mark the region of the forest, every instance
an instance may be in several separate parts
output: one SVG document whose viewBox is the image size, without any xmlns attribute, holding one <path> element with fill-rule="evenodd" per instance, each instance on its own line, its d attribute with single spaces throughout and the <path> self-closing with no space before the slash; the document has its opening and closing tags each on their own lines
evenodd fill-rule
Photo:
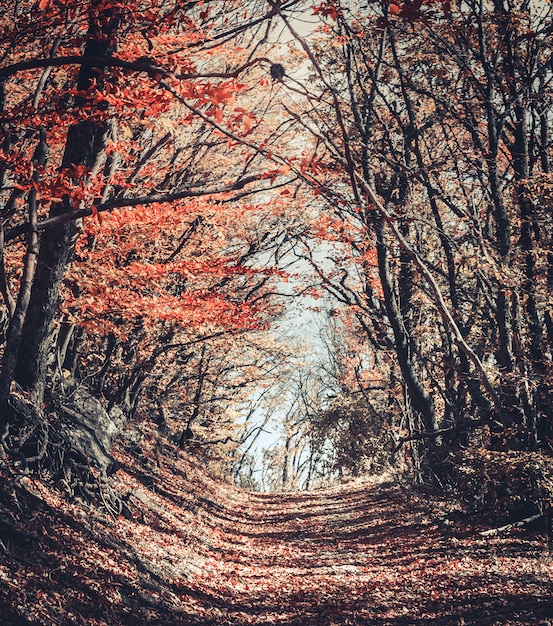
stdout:
<svg viewBox="0 0 553 626">
<path fill-rule="evenodd" d="M 541 0 L 0 0 L 0 616 L 5 624 L 425 624 L 548 624 L 553 615 L 551 566 L 553 463 L 553 4 Z"/>
</svg>

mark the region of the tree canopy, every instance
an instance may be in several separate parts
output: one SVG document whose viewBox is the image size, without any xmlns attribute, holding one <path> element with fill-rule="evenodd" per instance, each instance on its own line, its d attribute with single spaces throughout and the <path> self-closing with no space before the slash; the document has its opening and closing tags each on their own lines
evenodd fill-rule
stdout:
<svg viewBox="0 0 553 626">
<path fill-rule="evenodd" d="M 230 476 L 245 464 L 244 448 L 263 428 L 251 420 L 263 408 L 285 417 L 283 447 L 270 458 L 280 487 L 307 485 L 397 464 L 415 481 L 457 485 L 467 461 L 481 467 L 482 458 L 506 459 L 512 451 L 546 460 L 552 453 L 553 264 L 551 206 L 552 9 L 549 3 L 500 0 L 462 3 L 376 0 L 369 3 L 219 0 L 181 3 L 102 0 L 1 2 L 0 35 L 0 284 L 4 333 L 0 389 L 2 444 L 25 472 L 42 470 L 55 477 L 89 473 L 101 482 L 116 469 L 108 448 L 129 419 L 152 421 L 181 446 L 199 451 Z M 280 335 L 291 299 L 305 297 L 319 305 L 328 357 L 313 375 Z M 278 388 L 293 396 L 283 412 Z"/>
</svg>

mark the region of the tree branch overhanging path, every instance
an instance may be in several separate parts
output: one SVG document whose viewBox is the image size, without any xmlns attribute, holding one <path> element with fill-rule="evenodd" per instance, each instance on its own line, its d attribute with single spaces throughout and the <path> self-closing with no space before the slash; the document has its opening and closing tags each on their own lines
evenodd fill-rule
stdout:
<svg viewBox="0 0 553 626">
<path fill-rule="evenodd" d="M 343 165 L 351 178 L 360 210 L 377 210 L 388 224 L 399 244 L 415 262 L 430 287 L 434 297 L 436 306 L 459 346 L 473 364 L 494 404 L 499 426 L 503 424 L 503 409 L 500 401 L 479 358 L 468 344 L 459 329 L 442 295 L 441 291 L 424 261 L 412 248 L 398 228 L 393 217 L 381 201 L 373 187 L 355 171 L 356 167 L 345 140 L 345 161 Z M 109 65 L 139 72 L 145 72 L 173 95 L 195 114 L 223 134 L 237 143 L 248 147 L 279 165 L 285 165 L 298 177 L 317 188 L 319 184 L 317 180 L 305 175 L 286 157 L 263 145 L 257 145 L 228 130 L 185 100 L 164 79 L 170 77 L 178 80 L 204 78 L 235 78 L 252 65 L 262 62 L 272 63 L 267 59 L 256 59 L 233 71 L 218 73 L 175 75 L 153 65 L 147 59 L 133 62 L 110 58 Z M 259 175 L 245 178 L 222 188 L 190 190 L 133 198 L 122 198 L 98 204 L 93 207 L 80 209 L 67 214 L 46 219 L 37 224 L 37 229 L 42 230 L 116 208 L 125 208 L 172 201 L 198 196 L 217 195 L 239 190 L 268 176 Z M 102 58 L 65 57 L 24 62 L 0 69 L 0 78 L 10 76 L 22 70 L 40 67 L 48 68 L 73 64 L 84 64 L 98 67 L 105 62 Z M 298 41 L 324 81 L 324 74 L 308 45 L 284 16 L 282 8 L 278 4 L 270 3 L 276 15 L 280 16 L 293 37 Z M 343 136 L 347 134 L 336 93 L 325 83 L 333 95 L 334 108 Z M 5 243 L 23 234 L 29 228 L 25 223 L 7 231 L 4 236 Z M 363 205 L 362 197 L 356 189 L 357 184 L 369 200 L 368 207 Z"/>
</svg>

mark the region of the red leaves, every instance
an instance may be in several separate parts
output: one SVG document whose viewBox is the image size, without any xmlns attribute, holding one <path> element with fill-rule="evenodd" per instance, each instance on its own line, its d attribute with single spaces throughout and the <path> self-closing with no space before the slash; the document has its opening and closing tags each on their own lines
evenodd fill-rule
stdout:
<svg viewBox="0 0 553 626">
<path fill-rule="evenodd" d="M 437 5 L 441 5 L 442 11 L 445 17 L 449 19 L 451 16 L 451 5 L 450 0 L 390 0 L 389 9 L 390 15 L 398 17 L 410 21 L 415 21 L 421 18 L 421 9 L 425 6 L 432 9 Z"/>
<path fill-rule="evenodd" d="M 313 6 L 313 15 L 320 15 L 323 17 L 327 17 L 335 21 L 339 18 L 340 13 L 336 6 L 334 2 L 328 1 L 330 2 L 322 3 L 317 6 Z"/>
<path fill-rule="evenodd" d="M 420 10 L 425 0 L 405 0 L 401 1 L 393 0 L 390 5 L 390 12 L 408 20 L 414 20 L 418 18 Z"/>
<path fill-rule="evenodd" d="M 207 104 L 216 105 L 223 105 L 232 102 L 235 93 L 243 89 L 245 85 L 232 80 L 216 83 L 208 83 L 188 84 L 186 97 L 194 99 L 196 106 L 200 107 Z"/>
<path fill-rule="evenodd" d="M 235 107 L 234 110 L 235 115 L 232 115 L 229 120 L 230 127 L 243 126 L 246 136 L 252 131 L 254 126 L 258 121 L 256 116 L 251 112 L 247 110 L 242 107 Z"/>
<path fill-rule="evenodd" d="M 204 93 L 213 103 L 218 104 L 226 103 L 231 101 L 233 97 L 234 91 L 238 88 L 233 81 L 229 81 L 216 85 L 207 85 Z"/>
<path fill-rule="evenodd" d="M 409 21 L 415 21 L 421 17 L 421 10 L 425 5 L 430 8 L 440 4 L 444 16 L 449 19 L 451 16 L 451 4 L 450 0 L 389 0 L 389 14 L 392 16 L 402 18 Z M 341 13 L 335 2 L 330 0 L 319 5 L 312 6 L 313 15 L 319 15 L 330 20 L 337 21 Z"/>
<path fill-rule="evenodd" d="M 216 232 L 207 228 L 200 239 L 202 247 L 200 255 L 196 239 L 191 242 L 190 253 L 184 247 L 176 260 L 167 261 L 179 238 L 189 229 L 191 217 L 184 209 L 166 205 L 160 205 L 133 211 L 133 222 L 126 223 L 118 213 L 107 216 L 102 224 L 88 223 L 88 229 L 95 242 L 95 250 L 89 250 L 87 240 L 80 241 L 76 262 L 73 267 L 72 280 L 79 285 L 79 297 L 68 291 L 65 309 L 80 323 L 95 333 L 114 332 L 120 336 L 128 335 L 136 322 L 151 332 L 168 322 L 188 331 L 207 334 L 221 329 L 232 332 L 263 327 L 265 314 L 262 308 L 245 302 L 233 292 L 233 284 L 244 285 L 272 275 L 270 270 L 258 270 L 244 266 L 219 252 L 217 241 L 211 242 L 208 234 Z M 199 202 L 196 209 L 204 204 Z"/>
</svg>

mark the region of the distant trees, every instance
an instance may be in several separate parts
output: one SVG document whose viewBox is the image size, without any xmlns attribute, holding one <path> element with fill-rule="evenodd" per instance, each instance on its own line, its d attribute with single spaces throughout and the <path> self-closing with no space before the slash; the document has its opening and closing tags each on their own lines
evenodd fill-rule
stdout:
<svg viewBox="0 0 553 626">
<path fill-rule="evenodd" d="M 271 415 L 271 429 L 280 429 L 281 439 L 257 458 L 257 471 L 262 474 L 264 487 L 277 490 L 311 489 L 367 475 L 400 475 L 406 470 L 406 454 L 399 444 L 406 431 L 401 405 L 397 398 L 400 382 L 396 380 L 382 361 L 372 367 L 363 336 L 359 334 L 359 328 L 349 320 L 350 310 L 345 309 L 340 312 L 328 301 L 329 308 L 321 310 L 319 318 L 320 336 L 312 339 L 313 344 L 307 347 L 303 355 L 300 349 L 288 362 L 289 370 L 281 373 L 272 390 L 273 395 L 280 400 Z M 312 321 L 311 333 L 316 322 Z"/>
</svg>

